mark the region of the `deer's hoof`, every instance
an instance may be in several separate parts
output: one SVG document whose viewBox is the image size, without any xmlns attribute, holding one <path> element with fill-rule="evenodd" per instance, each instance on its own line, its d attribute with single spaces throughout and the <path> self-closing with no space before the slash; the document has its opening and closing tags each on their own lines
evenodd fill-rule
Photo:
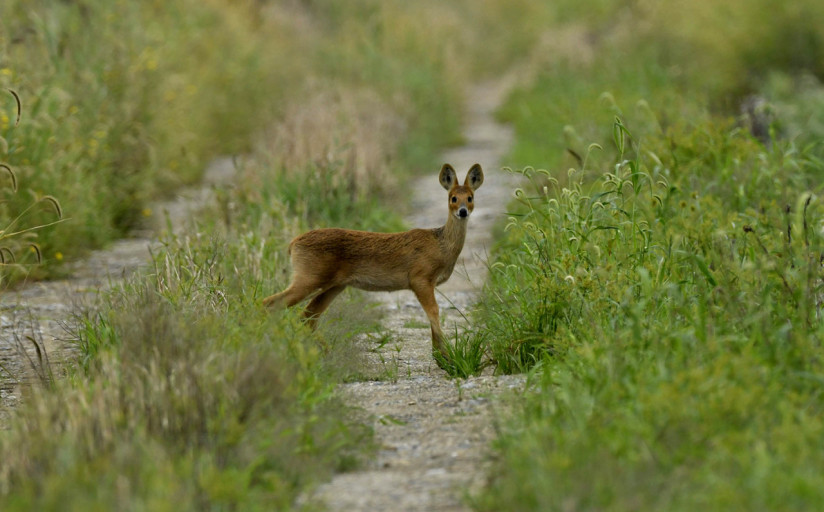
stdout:
<svg viewBox="0 0 824 512">
<path fill-rule="evenodd" d="M 437 365 L 442 369 L 448 371 L 452 365 L 452 361 L 445 351 L 433 350 L 433 357 Z"/>
</svg>

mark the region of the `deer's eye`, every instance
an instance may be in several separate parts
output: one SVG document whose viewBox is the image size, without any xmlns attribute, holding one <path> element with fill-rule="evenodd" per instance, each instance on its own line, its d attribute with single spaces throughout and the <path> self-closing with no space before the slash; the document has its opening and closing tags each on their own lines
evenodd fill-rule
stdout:
<svg viewBox="0 0 824 512">
<path fill-rule="evenodd" d="M 468 200 L 469 203 L 472 203 L 473 199 L 470 195 L 467 200 Z"/>
<path fill-rule="evenodd" d="M 457 202 L 457 198 L 456 196 L 452 196 L 451 201 L 452 203 L 456 203 Z"/>
</svg>

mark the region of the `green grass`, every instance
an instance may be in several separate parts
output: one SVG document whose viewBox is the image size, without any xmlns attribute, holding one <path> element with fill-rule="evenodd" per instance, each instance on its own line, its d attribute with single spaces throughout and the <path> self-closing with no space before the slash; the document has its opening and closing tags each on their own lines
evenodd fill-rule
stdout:
<svg viewBox="0 0 824 512">
<path fill-rule="evenodd" d="M 67 381 L 59 381 L 52 393 L 33 393 L 0 443 L 4 461 L 1 502 L 3 510 L 78 510 L 86 508 L 165 509 L 235 508 L 265 510 L 289 508 L 299 492 L 333 472 L 352 468 L 368 453 L 370 433 L 334 395 L 335 376 L 344 371 L 341 353 L 351 349 L 349 332 L 358 332 L 354 325 L 312 336 L 294 314 L 272 315 L 262 309 L 255 291 L 283 260 L 283 249 L 242 234 L 220 241 L 206 237 L 197 241 L 171 240 L 155 258 L 154 274 L 136 278 L 111 297 L 102 310 L 86 316 L 79 332 L 83 369 Z M 324 370 L 332 360 L 337 364 L 337 373 Z"/>
<path fill-rule="evenodd" d="M 473 503 L 480 510 L 815 510 L 822 499 L 824 461 L 816 447 L 824 425 L 821 299 L 824 208 L 819 199 L 822 153 L 817 126 L 820 68 L 780 57 L 779 34 L 795 30 L 811 48 L 818 48 L 824 35 L 801 18 L 819 8 L 811 2 L 793 2 L 778 11 L 737 6 L 738 23 L 725 32 L 712 29 L 728 19 L 710 2 L 697 2 L 680 12 L 669 2 L 620 10 L 618 4 L 606 2 L 590 13 L 562 3 L 558 16 L 588 32 L 610 25 L 606 41 L 593 40 L 593 60 L 584 62 L 555 57 L 530 86 L 514 93 L 500 114 L 515 125 L 517 140 L 512 157 L 528 180 L 519 193 L 495 256 L 489 285 L 476 316 L 490 338 L 487 348 L 498 373 L 530 372 L 535 382 L 503 429 L 496 445 L 497 462 L 487 489 Z M 761 141 L 748 132 L 750 122 L 738 110 L 753 92 L 761 96 L 760 119 L 768 130 Z"/>
<path fill-rule="evenodd" d="M 490 363 L 487 353 L 487 348 L 489 343 L 487 331 L 482 330 L 478 331 L 469 330 L 458 332 L 456 327 L 454 343 L 445 343 L 446 355 L 434 354 L 439 366 L 451 377 L 467 379 L 472 376 L 479 376 Z"/>
<path fill-rule="evenodd" d="M 583 178 L 593 173 L 574 172 L 566 188 L 539 179 L 538 194 L 523 195 L 523 214 L 512 216 L 482 309 L 492 339 L 489 349 L 500 373 L 521 372 L 539 366 L 540 382 L 500 440 L 501 465 L 480 508 L 493 510 L 516 503 L 514 509 L 556 510 L 572 504 L 577 508 L 621 510 L 660 509 L 813 510 L 821 500 L 821 458 L 814 448 L 824 425 L 820 385 L 823 374 L 821 304 L 822 204 L 811 199 L 819 190 L 814 177 L 819 165 L 787 142 L 771 150 L 760 148 L 737 129 L 710 127 L 670 138 L 677 150 L 666 157 L 638 150 L 642 143 L 626 139 L 625 157 L 595 180 Z M 789 164 L 795 171 L 792 177 L 777 174 Z M 706 164 L 722 157 L 726 166 Z"/>
<path fill-rule="evenodd" d="M 44 255 L 44 265 L 30 269 L 32 278 L 57 271 L 62 257 L 66 260 L 117 237 L 139 223 L 147 201 L 166 190 L 197 179 L 205 162 L 216 154 L 249 149 L 250 135 L 261 128 L 270 110 L 259 105 L 265 94 L 277 94 L 283 81 L 275 80 L 271 70 L 277 63 L 263 60 L 258 41 L 246 34 L 242 19 L 217 4 L 203 6 L 184 1 L 153 5 L 142 2 L 4 2 L 0 12 L 0 85 L 16 90 L 22 100 L 23 116 L 18 126 L 6 121 L 12 107 L 6 100 L 0 122 L 0 158 L 16 171 L 27 193 L 5 200 L 0 217 L 12 216 L 24 206 L 30 194 L 59 197 L 68 219 L 60 228 L 41 230 L 37 236 Z M 262 90 L 260 82 L 270 82 L 276 89 Z M 211 58 L 220 51 L 221 59 Z"/>
</svg>

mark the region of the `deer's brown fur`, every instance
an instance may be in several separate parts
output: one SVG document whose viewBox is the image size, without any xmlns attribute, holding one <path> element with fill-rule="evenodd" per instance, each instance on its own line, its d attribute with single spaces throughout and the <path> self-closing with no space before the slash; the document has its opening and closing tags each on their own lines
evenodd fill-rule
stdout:
<svg viewBox="0 0 824 512">
<path fill-rule="evenodd" d="M 412 290 L 425 311 L 431 326 L 433 349 L 445 355 L 444 338 L 439 321 L 439 310 L 434 293 L 435 286 L 444 282 L 450 277 L 465 240 L 468 218 L 474 207 L 474 192 L 483 182 L 483 174 L 480 164 L 475 164 L 470 169 L 462 186 L 458 183 L 457 176 L 451 165 L 444 163 L 439 176 L 440 183 L 448 192 L 448 217 L 444 226 L 432 229 L 415 229 L 398 233 L 380 233 L 334 228 L 318 229 L 302 234 L 291 241 L 289 248 L 293 270 L 293 280 L 288 289 L 264 299 L 264 305 L 271 307 L 290 307 L 313 295 L 304 313 L 313 327 L 319 315 L 323 313 L 335 297 L 348 286 L 370 291 Z"/>
</svg>

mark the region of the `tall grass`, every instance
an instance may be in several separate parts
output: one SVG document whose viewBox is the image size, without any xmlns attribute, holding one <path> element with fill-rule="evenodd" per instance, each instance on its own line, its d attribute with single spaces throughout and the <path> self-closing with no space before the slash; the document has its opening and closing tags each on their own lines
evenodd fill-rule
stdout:
<svg viewBox="0 0 824 512">
<path fill-rule="evenodd" d="M 491 271 L 491 281 L 480 314 L 492 338 L 488 348 L 499 373 L 532 371 L 537 383 L 498 440 L 499 465 L 492 470 L 488 490 L 474 503 L 478 509 L 543 510 L 695 510 L 815 510 L 822 499 L 821 459 L 814 447 L 824 425 L 822 413 L 821 230 L 824 212 L 819 199 L 822 147 L 816 141 L 816 99 L 821 90 L 815 63 L 782 58 L 781 34 L 790 30 L 814 50 L 823 37 L 798 15 L 819 9 L 810 2 L 793 2 L 775 11 L 734 5 L 734 24 L 721 7 L 704 1 L 682 6 L 669 2 L 628 6 L 606 1 L 592 11 L 561 2 L 558 16 L 592 36 L 589 55 L 562 53 L 549 58 L 534 82 L 511 97 L 501 116 L 514 122 L 518 136 L 513 157 L 532 184 L 520 191 Z"/>
<path fill-rule="evenodd" d="M 608 171 L 572 172 L 565 187 L 544 172 L 526 172 L 538 186 L 521 194 L 522 213 L 511 218 L 483 308 L 487 327 L 495 336 L 490 349 L 501 373 L 540 367 L 538 392 L 527 398 L 512 430 L 503 432 L 499 448 L 502 462 L 479 509 L 557 510 L 567 508 L 625 510 L 649 509 L 690 510 L 697 507 L 750 510 L 813 510 L 821 500 L 821 459 L 813 447 L 824 424 L 820 388 L 822 374 L 821 257 L 824 246 L 820 230 L 824 217 L 816 178 L 821 162 L 786 141 L 767 151 L 738 129 L 710 124 L 666 137 L 635 138 L 620 118 L 612 125 L 618 158 Z"/>
<path fill-rule="evenodd" d="M 29 204 L 20 210 L 7 207 L 6 203 L 20 192 L 20 185 L 17 173 L 10 165 L 0 161 L 0 169 L 6 182 L 2 189 L 5 200 L 0 205 L 7 219 L 0 232 L 0 286 L 4 286 L 9 276 L 24 275 L 30 264 L 42 264 L 42 251 L 37 243 L 33 241 L 38 231 L 61 222 L 63 214 L 59 201 L 53 196 L 36 194 L 28 198 Z M 19 95 L 9 88 L 7 92 L 14 98 L 16 107 L 13 125 L 18 126 L 22 115 L 22 106 Z M 42 217 L 43 206 L 53 212 L 52 222 L 43 221 L 39 224 L 37 219 Z M 13 123 L 7 114 L 3 113 L 2 121 L 7 124 Z M 8 147 L 9 141 L 0 136 L 0 142 L 4 147 Z"/>
<path fill-rule="evenodd" d="M 43 230 L 38 236 L 47 263 L 31 275 L 39 276 L 60 264 L 57 251 L 69 259 L 85 249 L 99 246 L 137 224 L 147 201 L 170 188 L 196 179 L 206 160 L 220 152 L 238 151 L 249 147 L 250 134 L 260 129 L 269 112 L 258 104 L 268 94 L 276 94 L 285 81 L 273 79 L 273 63 L 261 57 L 259 41 L 249 36 L 239 16 L 217 3 L 206 4 L 181 1 L 158 3 L 134 2 L 3 2 L 0 12 L 0 85 L 17 89 L 25 109 L 21 124 L 0 123 L 0 134 L 8 143 L 0 156 L 16 169 L 27 190 L 59 196 L 72 219 L 58 229 Z M 25 204 L 25 193 L 21 199 L 9 198 L 9 211 L 19 211 Z"/>
<path fill-rule="evenodd" d="M 283 258 L 282 250 L 273 243 L 241 235 L 230 243 L 211 239 L 169 240 L 165 249 L 156 255 L 154 275 L 129 282 L 102 311 L 86 316 L 79 333 L 85 369 L 50 393 L 33 393 L 0 442 L 4 463 L 0 480 L 3 510 L 77 510 L 89 507 L 131 510 L 227 508 L 265 510 L 289 508 L 300 491 L 333 471 L 351 467 L 368 452 L 369 434 L 334 396 L 332 373 L 321 371 L 327 352 L 292 316 L 270 316 L 257 305 L 261 274 L 270 275 Z M 328 333 L 324 342 L 340 351 L 336 335 Z"/>
</svg>

